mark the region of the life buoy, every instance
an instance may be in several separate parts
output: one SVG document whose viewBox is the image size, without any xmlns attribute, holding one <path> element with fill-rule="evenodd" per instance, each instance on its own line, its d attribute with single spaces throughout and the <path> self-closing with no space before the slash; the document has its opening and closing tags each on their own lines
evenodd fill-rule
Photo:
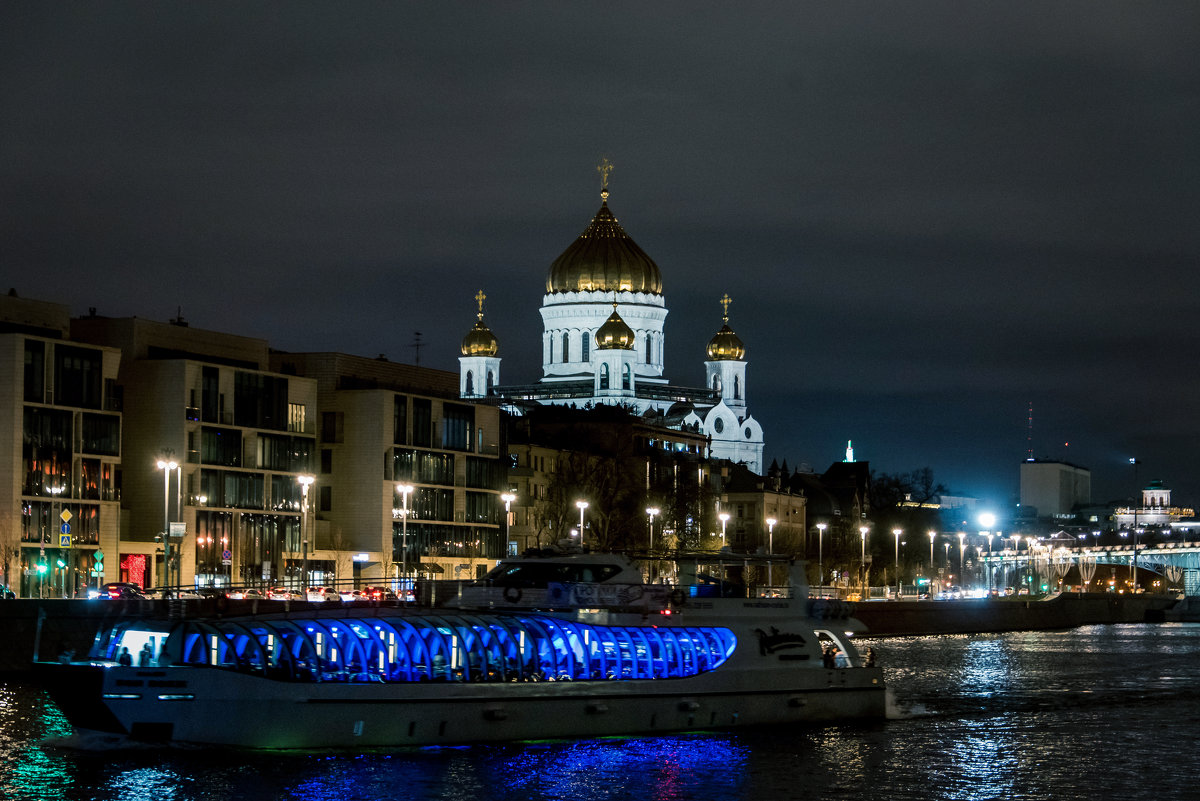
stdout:
<svg viewBox="0 0 1200 801">
<path fill-rule="evenodd" d="M 686 600 L 686 596 L 682 589 L 675 589 L 670 594 L 669 599 L 671 603 L 676 606 L 683 606 Z"/>
<path fill-rule="evenodd" d="M 503 596 L 506 601 L 510 603 L 516 603 L 520 601 L 522 597 L 522 592 L 521 588 L 514 586 L 507 586 L 503 592 Z"/>
</svg>

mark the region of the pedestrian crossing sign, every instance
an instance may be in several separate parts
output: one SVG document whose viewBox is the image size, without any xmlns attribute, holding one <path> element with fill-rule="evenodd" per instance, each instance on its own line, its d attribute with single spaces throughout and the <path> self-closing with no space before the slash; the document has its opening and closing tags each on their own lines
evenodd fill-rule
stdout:
<svg viewBox="0 0 1200 801">
<path fill-rule="evenodd" d="M 71 540 L 72 538 L 70 534 L 60 534 L 59 541 L 59 548 L 67 548 L 71 547 Z"/>
</svg>

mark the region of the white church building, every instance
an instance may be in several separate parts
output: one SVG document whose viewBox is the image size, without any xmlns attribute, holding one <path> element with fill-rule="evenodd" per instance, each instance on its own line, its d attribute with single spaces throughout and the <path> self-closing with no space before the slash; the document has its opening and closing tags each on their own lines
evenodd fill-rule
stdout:
<svg viewBox="0 0 1200 801">
<path fill-rule="evenodd" d="M 653 422 L 673 428 L 695 430 L 710 437 L 710 456 L 745 464 L 753 473 L 763 473 L 764 430 L 747 410 L 746 347 L 729 326 L 729 295 L 722 297 L 723 325 L 707 344 L 704 387 L 672 385 L 665 377 L 665 322 L 668 312 L 659 267 L 626 233 L 608 207 L 607 177 L 611 166 L 606 163 L 599 168 L 602 176 L 601 207 L 579 237 L 549 266 L 542 304 L 542 379 L 533 385 L 501 386 L 498 340 L 483 321 L 483 292 L 477 293 L 478 320 L 462 341 L 460 363 L 460 396 L 473 399 L 492 397 L 509 402 L 517 410 L 523 401 L 583 407 L 601 404 L 621 405 Z"/>
</svg>

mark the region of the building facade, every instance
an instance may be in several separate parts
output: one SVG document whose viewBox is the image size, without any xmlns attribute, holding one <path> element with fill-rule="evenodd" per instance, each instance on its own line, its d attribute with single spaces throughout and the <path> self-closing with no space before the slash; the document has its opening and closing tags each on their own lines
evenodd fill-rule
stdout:
<svg viewBox="0 0 1200 801">
<path fill-rule="evenodd" d="M 117 558 L 121 519 L 121 475 L 123 424 L 121 396 L 117 382 L 121 356 L 117 349 L 71 341 L 69 309 L 58 304 L 20 298 L 11 292 L 0 299 L 0 455 L 0 581 L 24 597 L 71 597 L 90 585 L 96 585 Z"/>
<path fill-rule="evenodd" d="M 315 447 L 316 381 L 271 372 L 266 341 L 193 328 L 180 319 L 166 323 L 140 318 L 109 318 L 92 315 L 71 321 L 73 338 L 114 348 L 122 354 L 119 381 L 125 401 L 126 425 L 123 434 L 123 521 L 119 557 L 109 569 L 108 580 L 129 581 L 144 586 L 270 584 L 286 582 L 301 558 L 302 476 L 312 472 Z"/>
<path fill-rule="evenodd" d="M 1036 517 L 1068 517 L 1076 507 L 1087 506 L 1091 501 L 1090 470 L 1066 462 L 1034 459 L 1022 462 L 1020 469 L 1020 502 L 1022 507 L 1036 509 Z"/>
<path fill-rule="evenodd" d="M 506 487 L 502 414 L 494 405 L 460 401 L 456 376 L 449 372 L 336 353 L 275 353 L 271 361 L 278 370 L 316 380 L 319 414 L 318 470 L 312 492 L 315 497 L 313 557 L 332 576 L 378 581 L 404 577 L 476 578 L 506 553 L 501 492 Z"/>
</svg>

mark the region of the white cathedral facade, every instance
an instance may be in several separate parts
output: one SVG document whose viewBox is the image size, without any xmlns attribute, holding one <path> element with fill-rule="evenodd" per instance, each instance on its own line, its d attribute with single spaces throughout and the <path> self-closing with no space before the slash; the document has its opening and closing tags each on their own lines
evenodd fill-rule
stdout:
<svg viewBox="0 0 1200 801">
<path fill-rule="evenodd" d="M 499 381 L 498 340 L 483 321 L 483 292 L 477 293 L 478 320 L 462 341 L 460 363 L 460 395 L 464 398 L 491 398 L 581 407 L 600 404 L 621 405 L 653 422 L 673 428 L 698 430 L 709 437 L 711 457 L 744 463 L 751 471 L 761 475 L 764 444 L 763 428 L 747 410 L 745 346 L 728 325 L 729 296 L 723 297 L 723 325 L 707 344 L 704 387 L 673 386 L 665 377 L 665 321 L 668 314 L 659 267 L 624 231 L 608 207 L 607 168 L 603 168 L 602 205 L 586 229 L 549 267 L 542 304 L 542 379 L 534 385 L 504 387 Z"/>
</svg>

